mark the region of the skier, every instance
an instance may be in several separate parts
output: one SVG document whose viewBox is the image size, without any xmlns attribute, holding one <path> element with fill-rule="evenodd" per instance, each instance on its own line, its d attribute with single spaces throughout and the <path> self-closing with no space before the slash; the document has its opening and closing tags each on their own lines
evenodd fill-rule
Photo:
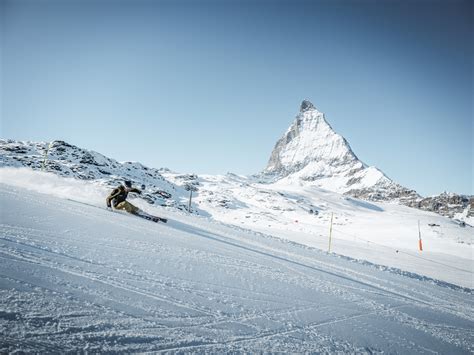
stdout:
<svg viewBox="0 0 474 355">
<path fill-rule="evenodd" d="M 109 196 L 106 199 L 107 208 L 111 209 L 113 204 L 114 209 L 120 210 L 124 210 L 134 215 L 156 222 L 167 222 L 167 220 L 163 218 L 152 216 L 141 210 L 137 207 L 127 201 L 128 193 L 132 192 L 136 193 L 141 194 L 140 190 L 136 188 L 132 188 L 132 184 L 131 181 L 125 181 L 123 186 L 122 184 L 113 190 Z"/>
</svg>

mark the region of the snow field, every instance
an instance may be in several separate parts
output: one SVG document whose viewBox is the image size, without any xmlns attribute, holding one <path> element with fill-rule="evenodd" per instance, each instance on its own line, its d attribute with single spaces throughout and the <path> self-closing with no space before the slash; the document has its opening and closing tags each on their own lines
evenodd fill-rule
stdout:
<svg viewBox="0 0 474 355">
<path fill-rule="evenodd" d="M 452 285 L 427 279 L 415 274 L 407 275 L 335 255 L 295 242 L 181 213 L 148 207 L 148 211 L 169 218 L 169 224 L 157 224 L 120 213 L 111 213 L 99 207 L 36 192 L 1 181 L 0 187 L 1 217 L 0 242 L 0 325 L 2 337 L 0 352 L 23 351 L 27 352 L 106 351 L 208 352 L 219 353 L 229 352 L 418 353 L 436 352 L 449 354 L 473 353 L 473 292 Z"/>
</svg>

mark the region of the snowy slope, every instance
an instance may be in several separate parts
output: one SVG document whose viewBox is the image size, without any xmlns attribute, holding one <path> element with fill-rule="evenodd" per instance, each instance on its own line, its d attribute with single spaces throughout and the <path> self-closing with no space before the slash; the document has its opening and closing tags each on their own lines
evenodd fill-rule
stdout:
<svg viewBox="0 0 474 355">
<path fill-rule="evenodd" d="M 143 202 L 148 211 L 171 218 L 167 225 L 156 224 L 119 213 L 111 213 L 101 208 L 57 197 L 68 187 L 77 196 L 88 191 L 86 182 L 72 182 L 61 178 L 63 186 L 58 190 L 61 181 L 54 182 L 47 195 L 0 182 L 1 223 L 0 236 L 0 326 L 2 337 L 0 352 L 127 352 L 138 351 L 220 353 L 228 352 L 415 353 L 469 354 L 473 352 L 474 325 L 472 292 L 452 285 L 359 262 L 296 243 L 235 227 L 215 223 L 208 219 L 153 207 Z M 29 189 L 39 189 L 35 183 Z M 43 192 L 48 192 L 43 183 Z"/>
<path fill-rule="evenodd" d="M 262 184 L 251 178 L 229 174 L 225 176 L 187 176 L 167 172 L 162 176 L 172 184 L 193 184 L 199 188 L 193 195 L 192 209 L 202 216 L 223 223 L 271 235 L 327 251 L 331 216 L 333 215 L 332 250 L 342 255 L 419 274 L 465 287 L 473 288 L 472 273 L 474 264 L 472 256 L 473 228 L 469 226 L 462 227 L 451 219 L 434 214 L 388 203 L 366 202 L 316 188 L 277 184 Z M 93 181 L 82 181 L 27 169 L 2 168 L 0 172 L 0 181 L 7 184 L 103 207 L 110 189 Z M 151 214 L 154 205 L 130 195 L 131 202 Z M 418 251 L 418 220 L 423 241 L 423 252 Z M 175 209 L 166 207 L 170 212 Z"/>
<path fill-rule="evenodd" d="M 284 185 L 280 182 L 275 184 L 259 183 L 251 178 L 229 174 L 225 176 L 200 176 L 197 180 L 199 184 L 199 190 L 194 200 L 201 210 L 206 211 L 214 219 L 224 223 L 268 234 L 327 251 L 331 216 L 333 214 L 332 250 L 340 254 L 428 276 L 467 287 L 474 288 L 472 276 L 474 266 L 472 248 L 474 230 L 471 226 L 463 227 L 451 219 L 432 213 L 390 203 L 380 203 L 363 201 L 310 186 Z M 423 242 L 423 252 L 418 251 L 418 220 Z M 163 174 L 168 180 L 173 181 L 173 174 Z"/>
</svg>

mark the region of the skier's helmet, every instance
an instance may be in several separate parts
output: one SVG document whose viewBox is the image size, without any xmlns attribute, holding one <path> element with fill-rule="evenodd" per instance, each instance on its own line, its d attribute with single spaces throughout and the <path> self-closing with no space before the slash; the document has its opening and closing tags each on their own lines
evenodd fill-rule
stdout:
<svg viewBox="0 0 474 355">
<path fill-rule="evenodd" d="M 127 188 L 131 188 L 132 186 L 132 185 L 131 181 L 127 180 L 128 181 L 124 181 L 124 184 Z"/>
</svg>

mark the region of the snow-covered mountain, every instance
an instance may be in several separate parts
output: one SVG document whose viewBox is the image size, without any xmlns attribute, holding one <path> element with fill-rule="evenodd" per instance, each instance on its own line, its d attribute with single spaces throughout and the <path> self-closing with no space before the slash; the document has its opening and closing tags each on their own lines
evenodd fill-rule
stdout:
<svg viewBox="0 0 474 355">
<path fill-rule="evenodd" d="M 271 183 L 269 176 L 207 175 L 182 174 L 163 169 L 151 169 L 138 163 L 123 163 L 60 141 L 51 144 L 2 140 L 0 144 L 0 260 L 0 322 L 4 334 L 0 352 L 213 352 L 302 352 L 395 353 L 437 351 L 448 353 L 472 353 L 472 311 L 472 227 L 437 214 L 386 201 L 368 202 L 315 186 L 307 182 L 299 183 L 283 177 Z M 136 197 L 133 204 L 148 213 L 168 218 L 168 224 L 157 224 L 117 211 L 106 211 L 104 200 L 111 188 L 124 179 L 132 180 L 137 185 L 146 184 L 145 199 Z M 198 189 L 193 195 L 192 214 L 183 211 L 190 195 L 185 187 Z M 450 195 L 445 199 L 450 205 L 460 202 Z M 421 234 L 423 251 L 419 250 Z"/>
<path fill-rule="evenodd" d="M 470 218 L 474 217 L 474 197 L 452 194 L 447 198 L 443 195 L 423 198 L 413 190 L 404 187 L 393 181 L 377 168 L 367 166 L 355 155 L 347 141 L 333 130 L 322 113 L 317 110 L 311 102 L 304 100 L 294 122 L 276 144 L 266 168 L 258 175 L 243 178 L 233 174 L 222 177 L 206 176 L 202 179 L 194 174 L 184 174 L 172 172 L 167 169 L 154 169 L 137 162 L 119 162 L 96 152 L 83 149 L 60 140 L 48 143 L 42 142 L 28 142 L 0 139 L 0 166 L 25 166 L 33 169 L 52 172 L 60 176 L 92 181 L 111 189 L 124 179 L 130 180 L 136 185 L 146 185 L 144 193 L 138 197 L 152 204 L 186 209 L 188 204 L 189 190 L 199 188 L 198 198 L 193 200 L 192 209 L 202 215 L 209 214 L 208 208 L 215 206 L 222 208 L 245 206 L 242 195 L 258 196 L 261 191 L 269 189 L 273 191 L 290 186 L 314 187 L 369 201 L 394 202 L 428 211 L 432 211 L 448 217 Z M 308 204 L 304 209 L 317 210 Z M 248 191 L 240 191 L 241 186 L 246 186 Z M 214 188 L 217 180 L 221 187 Z M 263 211 L 251 211 L 258 214 Z"/>
<path fill-rule="evenodd" d="M 458 222 L 402 206 L 398 207 L 393 201 L 365 202 L 346 195 L 315 186 L 319 180 L 295 180 L 300 170 L 277 179 L 277 169 L 256 177 L 231 174 L 220 176 L 175 173 L 167 169 L 153 169 L 138 163 L 127 162 L 121 163 L 96 152 L 86 150 L 62 141 L 54 141 L 50 143 L 22 142 L 10 140 L 0 140 L 0 167 L 26 167 L 90 183 L 94 188 L 80 201 L 93 203 L 99 206 L 105 206 L 105 198 L 112 188 L 124 180 L 132 180 L 135 186 L 146 185 L 143 195 L 129 196 L 142 210 L 149 206 L 162 206 L 184 210 L 188 209 L 190 189 L 194 190 L 191 206 L 192 212 L 225 223 L 260 231 L 280 233 L 290 239 L 293 233 L 308 234 L 310 239 L 319 236 L 324 238 L 333 213 L 338 231 L 344 238 L 358 233 L 358 239 L 379 241 L 378 238 L 383 231 L 384 241 L 396 240 L 396 248 L 405 240 L 411 245 L 412 236 L 417 234 L 417 221 L 421 221 L 424 237 L 441 238 L 459 243 L 471 244 L 469 228 L 461 228 Z M 360 176 L 366 176 L 364 183 L 369 184 L 366 171 L 373 172 L 357 159 L 344 139 L 333 132 L 325 121 L 319 122 L 337 143 L 346 164 L 336 160 L 337 154 L 327 154 L 335 158 L 327 161 L 327 171 L 332 170 L 334 181 L 348 181 L 344 173 L 349 165 Z M 450 198 L 415 199 L 418 208 L 462 219 L 473 225 L 472 210 L 467 199 L 449 195 Z M 378 186 L 385 181 L 393 192 L 397 186 L 381 174 Z M 309 105 L 302 110 L 311 120 L 316 111 Z M 288 170 L 279 169 L 281 176 L 290 169 L 291 164 L 280 158 L 280 163 L 285 162 Z M 60 193 L 61 197 L 78 198 L 70 194 Z M 14 173 L 8 178 L 13 184 L 16 177 Z M 330 181 L 332 176 L 328 175 L 320 181 Z M 2 170 L 1 181 L 5 180 L 6 175 Z M 367 186 L 372 193 L 377 188 Z M 344 185 L 340 185 L 341 191 L 345 191 Z M 444 245 L 436 250 L 446 249 Z"/>
<path fill-rule="evenodd" d="M 261 181 L 285 185 L 292 184 L 307 186 L 314 186 L 364 200 L 375 201 L 389 201 L 424 210 L 435 212 L 448 217 L 474 217 L 474 197 L 452 193 L 424 198 L 415 191 L 400 185 L 392 180 L 376 167 L 366 165 L 355 155 L 346 139 L 334 131 L 321 112 L 308 100 L 304 100 L 300 106 L 300 110 L 293 122 L 284 134 L 277 142 L 272 152 L 267 166 L 259 176 Z"/>
<path fill-rule="evenodd" d="M 277 142 L 272 152 L 267 166 L 264 170 L 262 175 L 268 178 L 273 182 L 282 180 L 285 184 L 292 182 L 315 186 L 336 192 L 367 200 L 382 201 L 396 200 L 407 205 L 421 198 L 415 191 L 404 187 L 391 180 L 381 171 L 375 167 L 367 166 L 355 155 L 346 139 L 334 131 L 321 112 L 308 100 L 304 100 L 294 121 L 285 133 Z"/>
</svg>

